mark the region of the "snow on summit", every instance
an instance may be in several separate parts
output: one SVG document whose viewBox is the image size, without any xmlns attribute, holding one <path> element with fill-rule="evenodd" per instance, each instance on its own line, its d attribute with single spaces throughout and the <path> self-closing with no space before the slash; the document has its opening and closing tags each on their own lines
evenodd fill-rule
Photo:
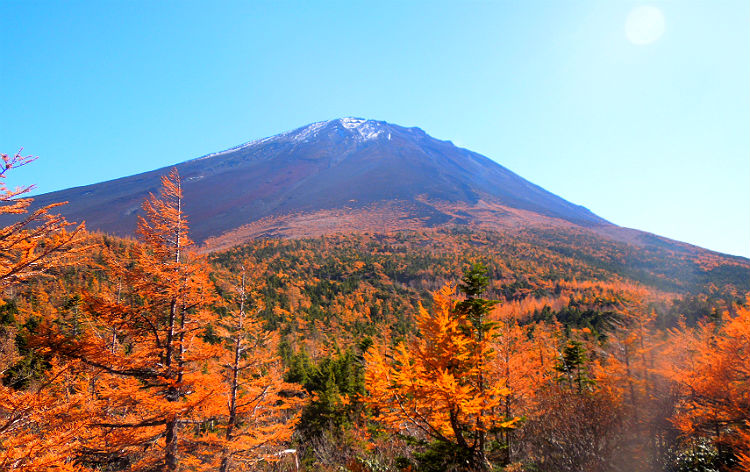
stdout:
<svg viewBox="0 0 750 472">
<path fill-rule="evenodd" d="M 365 141 L 374 139 L 384 132 L 385 126 L 381 123 L 375 121 L 356 118 L 343 118 L 338 120 L 344 128 L 357 131 L 361 139 Z"/>
<path fill-rule="evenodd" d="M 197 160 L 214 157 L 270 142 L 291 142 L 298 143 L 307 142 L 318 137 L 321 132 L 325 133 L 328 130 L 333 131 L 339 126 L 350 133 L 352 138 L 359 142 L 374 140 L 387 131 L 387 123 L 360 118 L 348 117 L 337 119 L 317 122 L 286 132 L 273 136 L 250 141 L 219 152 L 210 154 L 197 158 Z M 389 131 L 386 136 L 390 141 L 391 135 Z"/>
<path fill-rule="evenodd" d="M 322 122 L 317 122 L 278 136 L 281 137 L 287 137 L 296 142 L 303 142 L 309 139 L 317 136 L 319 131 L 325 127 L 330 121 L 320 121 Z"/>
<path fill-rule="evenodd" d="M 386 123 L 359 118 L 347 117 L 331 120 L 318 122 L 281 134 L 269 139 L 285 141 L 289 140 L 295 142 L 304 142 L 317 137 L 320 133 L 331 132 L 335 130 L 343 128 L 356 140 L 361 142 L 375 139 L 386 131 Z"/>
</svg>

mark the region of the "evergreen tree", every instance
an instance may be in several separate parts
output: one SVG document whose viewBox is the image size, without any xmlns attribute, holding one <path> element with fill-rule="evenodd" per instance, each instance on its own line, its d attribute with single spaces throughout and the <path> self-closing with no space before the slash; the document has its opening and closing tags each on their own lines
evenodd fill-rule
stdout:
<svg viewBox="0 0 750 472">
<path fill-rule="evenodd" d="M 570 340 L 565 347 L 558 363 L 555 368 L 561 374 L 558 380 L 566 382 L 571 386 L 575 385 L 579 393 L 582 393 L 585 387 L 594 383 L 594 380 L 589 377 L 586 366 L 589 359 L 584 346 L 582 342 L 575 340 Z"/>
</svg>

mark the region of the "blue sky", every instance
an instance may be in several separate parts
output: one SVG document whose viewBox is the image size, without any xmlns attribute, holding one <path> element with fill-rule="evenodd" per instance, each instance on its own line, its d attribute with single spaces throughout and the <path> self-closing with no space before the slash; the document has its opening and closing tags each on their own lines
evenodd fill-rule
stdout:
<svg viewBox="0 0 750 472">
<path fill-rule="evenodd" d="M 84 1 L 55 2 L 6 0 L 0 3 L 0 24 L 4 38 L 0 46 L 0 152 L 13 153 L 20 147 L 40 160 L 10 175 L 10 185 L 36 183 L 39 193 L 93 183 L 165 166 L 320 120 L 354 115 L 422 128 L 430 134 L 484 154 L 535 183 L 618 224 L 640 229 L 727 253 L 750 256 L 750 1 L 606 1 L 388 2 L 221 2 Z M 626 19 L 635 8 L 653 5 L 664 18 L 663 34 L 647 45 L 633 44 L 626 34 Z"/>
</svg>

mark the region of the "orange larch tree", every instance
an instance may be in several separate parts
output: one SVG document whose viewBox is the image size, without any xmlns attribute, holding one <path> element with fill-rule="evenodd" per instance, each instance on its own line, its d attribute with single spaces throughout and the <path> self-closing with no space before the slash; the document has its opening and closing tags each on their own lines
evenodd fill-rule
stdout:
<svg viewBox="0 0 750 472">
<path fill-rule="evenodd" d="M 31 472 L 51 470 L 71 471 L 79 469 L 73 462 L 76 435 L 85 421 L 80 409 L 82 400 L 75 388 L 76 378 L 72 376 L 70 366 L 50 358 L 50 366 L 43 376 L 24 388 L 18 388 L 0 383 L 0 470 Z M 32 186 L 9 189 L 5 183 L 8 171 L 30 163 L 34 158 L 17 153 L 12 156 L 0 154 L 0 215 L 13 215 L 16 221 L 0 229 L 0 297 L 4 297 L 7 289 L 17 283 L 42 274 L 51 268 L 75 262 L 72 257 L 82 249 L 80 242 L 83 224 L 69 230 L 71 225 L 63 217 L 50 214 L 51 210 L 63 203 L 50 205 L 28 212 L 33 199 L 22 196 L 32 190 Z M 3 379 L 17 357 L 14 330 L 6 326 L 0 328 L 0 375 Z M 0 306 L 7 302 L 0 298 Z"/>
<path fill-rule="evenodd" d="M 682 330 L 673 332 L 673 356 L 669 357 L 671 363 L 662 371 L 677 384 L 682 394 L 678 410 L 672 421 L 687 438 L 709 437 L 717 447 L 721 459 L 732 455 L 739 459 L 736 470 L 750 470 L 750 362 L 750 307 L 738 307 L 735 316 L 727 316 L 719 323 L 702 323 L 692 333 L 683 325 Z"/>
<path fill-rule="evenodd" d="M 224 341 L 225 348 L 221 360 L 226 402 L 223 413 L 218 416 L 219 432 L 213 436 L 214 446 L 219 452 L 216 456 L 219 471 L 244 470 L 263 460 L 274 460 L 281 446 L 290 439 L 296 422 L 294 412 L 298 404 L 299 387 L 285 382 L 283 378 L 284 367 L 278 349 L 279 334 L 265 329 L 263 320 L 258 316 L 264 307 L 259 291 L 263 284 L 258 280 L 262 272 L 255 262 L 248 260 L 241 264 L 237 274 L 227 276 L 232 287 L 228 290 L 232 298 L 229 312 L 217 322 L 216 334 Z"/>
<path fill-rule="evenodd" d="M 161 194 L 147 199 L 143 205 L 145 216 L 139 219 L 138 232 L 141 243 L 134 246 L 134 260 L 122 261 L 112 258 L 108 262 L 110 278 L 118 287 L 103 294 L 88 294 L 85 298 L 83 332 L 71 338 L 50 328 L 47 344 L 56 351 L 99 370 L 89 389 L 91 401 L 97 403 L 99 413 L 93 421 L 82 459 L 97 467 L 114 463 L 125 464 L 132 470 L 161 470 L 197 469 L 207 462 L 200 447 L 207 423 L 221 410 L 221 380 L 212 364 L 220 353 L 220 347 L 207 342 L 206 329 L 216 321 L 216 314 L 207 308 L 216 298 L 214 286 L 209 279 L 207 262 L 190 250 L 192 243 L 188 236 L 188 224 L 183 208 L 182 190 L 179 176 L 174 169 L 162 182 Z"/>
<path fill-rule="evenodd" d="M 42 472 L 46 471 L 67 472 L 84 470 L 75 460 L 80 441 L 92 412 L 82 392 L 84 380 L 70 364 L 55 358 L 50 360 L 50 364 L 43 378 L 25 390 L 17 391 L 0 384 L 0 470 L 18 472 Z"/>
<path fill-rule="evenodd" d="M 376 419 L 394 430 L 439 441 L 455 448 L 469 470 L 488 470 L 491 466 L 487 456 L 487 438 L 489 433 L 498 429 L 512 427 L 516 420 L 505 416 L 502 407 L 504 398 L 510 393 L 503 381 L 491 372 L 496 353 L 491 346 L 496 333 L 496 325 L 485 320 L 474 302 L 479 292 L 469 291 L 465 300 L 455 300 L 453 287 L 447 285 L 434 294 L 432 314 L 420 306 L 416 322 L 421 335 L 408 344 L 399 344 L 391 355 L 387 355 L 382 347 L 376 346 L 365 353 L 366 368 L 365 379 L 367 392 L 366 403 L 374 410 Z M 481 311 L 486 314 L 486 306 Z"/>
<path fill-rule="evenodd" d="M 524 314 L 518 312 L 511 303 L 494 309 L 491 319 L 497 323 L 497 336 L 493 341 L 493 348 L 497 354 L 493 360 L 493 376 L 499 378 L 509 390 L 509 394 L 503 399 L 502 410 L 505 417 L 528 417 L 537 413 L 535 407 L 536 393 L 554 378 L 554 368 L 558 353 L 555 347 L 558 342 L 556 338 L 560 336 L 560 326 L 556 323 L 539 323 L 520 325 L 519 318 Z M 497 440 L 504 446 L 505 454 L 502 462 L 506 465 L 512 462 L 515 446 L 513 442 L 514 435 L 518 432 L 514 427 L 497 431 Z"/>
<path fill-rule="evenodd" d="M 56 203 L 28 212 L 34 199 L 22 196 L 35 188 L 31 186 L 9 189 L 5 183 L 8 171 L 31 163 L 35 158 L 17 153 L 12 156 L 0 153 L 0 215 L 15 215 L 15 222 L 0 229 L 0 289 L 9 285 L 43 273 L 48 269 L 60 265 L 63 259 L 70 256 L 79 240 L 80 234 L 83 230 L 82 224 L 69 231 L 72 224 L 67 222 L 62 216 L 51 214 L 50 211 L 64 203 Z"/>
</svg>

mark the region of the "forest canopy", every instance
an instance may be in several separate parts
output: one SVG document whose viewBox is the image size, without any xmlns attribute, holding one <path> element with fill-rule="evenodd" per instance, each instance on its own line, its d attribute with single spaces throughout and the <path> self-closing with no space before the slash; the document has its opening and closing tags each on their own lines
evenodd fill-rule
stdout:
<svg viewBox="0 0 750 472">
<path fill-rule="evenodd" d="M 162 178 L 162 188 L 143 203 L 136 240 L 91 233 L 54 215 L 55 206 L 30 211 L 29 188 L 10 190 L 0 180 L 1 212 L 19 219 L 0 230 L 0 469 L 12 471 L 193 471 L 208 470 L 493 471 L 644 471 L 749 470 L 750 463 L 750 315 L 747 280 L 728 271 L 711 273 L 717 261 L 670 258 L 618 244 L 577 239 L 564 231 L 512 234 L 463 228 L 372 234 L 348 234 L 296 240 L 258 240 L 218 253 L 205 254 L 190 239 L 189 209 L 184 209 L 180 176 L 175 170 Z M 31 158 L 2 155 L 1 179 Z"/>
</svg>

